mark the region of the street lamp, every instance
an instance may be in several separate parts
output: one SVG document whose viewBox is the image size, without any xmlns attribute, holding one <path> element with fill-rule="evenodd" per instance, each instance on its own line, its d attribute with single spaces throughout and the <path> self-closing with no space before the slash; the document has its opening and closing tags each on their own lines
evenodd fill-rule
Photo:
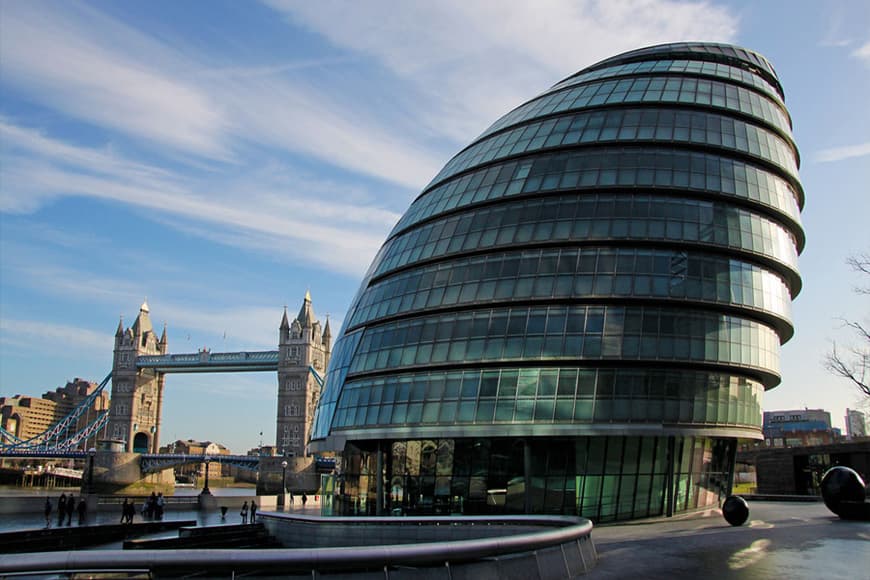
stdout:
<svg viewBox="0 0 870 580">
<path fill-rule="evenodd" d="M 88 475 L 88 486 L 87 490 L 89 495 L 93 493 L 93 480 L 94 464 L 94 460 L 96 453 L 96 449 L 92 447 L 88 451 L 89 462 Z"/>
<path fill-rule="evenodd" d="M 281 507 L 284 507 L 284 500 L 287 495 L 287 459 L 281 462 Z"/>
<path fill-rule="evenodd" d="M 210 495 L 209 482 L 209 469 L 210 457 L 206 456 L 204 459 L 205 467 L 205 480 L 203 489 L 201 493 L 204 495 Z"/>
</svg>

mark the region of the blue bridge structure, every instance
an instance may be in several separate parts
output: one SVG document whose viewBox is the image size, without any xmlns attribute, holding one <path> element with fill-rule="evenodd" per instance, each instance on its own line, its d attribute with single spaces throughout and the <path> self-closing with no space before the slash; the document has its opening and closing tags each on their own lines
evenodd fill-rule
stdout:
<svg viewBox="0 0 870 580">
<path fill-rule="evenodd" d="M 279 351 L 266 351 L 214 353 L 204 349 L 196 353 L 183 354 L 144 355 L 137 358 L 136 367 L 140 369 L 150 369 L 162 373 L 197 373 L 278 371 Z"/>
<path fill-rule="evenodd" d="M 273 480 L 286 469 L 291 478 L 297 477 L 298 488 L 310 488 L 319 484 L 319 473 L 333 470 L 334 459 L 310 456 L 307 450 L 312 420 L 311 414 L 318 401 L 331 351 L 329 321 L 322 327 L 312 311 L 310 294 L 306 293 L 302 308 L 291 323 L 285 307 L 279 330 L 278 350 L 211 352 L 207 347 L 192 353 L 169 353 L 166 328 L 159 337 L 151 323 L 148 304 L 144 301 L 134 322 L 128 329 L 120 320 L 115 335 L 112 369 L 100 383 L 65 416 L 37 435 L 26 438 L 19 436 L 21 421 L 13 427 L 0 422 L 0 458 L 36 458 L 85 459 L 91 450 L 98 452 L 97 465 L 106 471 L 124 471 L 127 484 L 134 475 L 126 466 L 138 462 L 140 478 L 183 464 L 213 461 L 262 472 L 257 481 Z M 167 375 L 175 373 L 236 373 L 240 372 L 272 372 L 277 374 L 278 390 L 275 454 L 267 456 L 249 455 L 219 455 L 209 448 L 208 455 L 186 455 L 159 453 L 163 394 Z M 112 392 L 107 410 L 95 404 L 100 397 L 106 399 L 107 388 Z M 103 452 L 131 455 L 122 459 L 101 458 Z"/>
</svg>

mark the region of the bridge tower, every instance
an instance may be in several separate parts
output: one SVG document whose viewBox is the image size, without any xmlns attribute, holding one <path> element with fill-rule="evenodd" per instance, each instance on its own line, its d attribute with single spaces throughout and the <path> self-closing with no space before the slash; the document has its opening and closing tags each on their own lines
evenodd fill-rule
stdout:
<svg viewBox="0 0 870 580">
<path fill-rule="evenodd" d="M 147 301 L 141 305 L 138 316 L 131 327 L 125 329 L 121 318 L 115 336 L 112 376 L 112 386 L 108 434 L 111 439 L 125 441 L 125 452 L 158 453 L 160 420 L 165 375 L 153 369 L 138 369 L 136 363 L 138 357 L 142 355 L 158 355 L 167 353 L 167 341 L 165 324 L 162 335 L 158 340 L 152 326 Z"/>
<path fill-rule="evenodd" d="M 279 330 L 278 392 L 276 442 L 276 451 L 288 461 L 288 487 L 292 489 L 311 489 L 317 487 L 314 458 L 308 455 L 306 446 L 313 423 L 314 412 L 320 396 L 320 387 L 308 369 L 310 365 L 322 376 L 328 364 L 331 352 L 331 334 L 328 318 L 323 328 L 316 318 L 312 306 L 310 292 L 306 292 L 301 309 L 295 319 L 289 322 L 286 306 Z"/>
</svg>

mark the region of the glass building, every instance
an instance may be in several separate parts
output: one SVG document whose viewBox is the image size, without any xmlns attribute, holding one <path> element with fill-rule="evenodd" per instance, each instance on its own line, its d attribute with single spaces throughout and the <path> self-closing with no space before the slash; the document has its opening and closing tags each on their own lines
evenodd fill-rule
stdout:
<svg viewBox="0 0 870 580">
<path fill-rule="evenodd" d="M 789 304 L 801 287 L 796 258 L 805 243 L 799 215 L 805 198 L 798 176 L 799 158 L 778 77 L 767 59 L 749 50 L 721 44 L 677 43 L 639 49 L 600 62 L 569 77 L 505 115 L 447 163 L 404 214 L 377 255 L 353 301 L 334 351 L 315 421 L 311 447 L 342 452 L 342 468 L 335 482 L 339 514 L 566 513 L 607 521 L 662 515 L 713 505 L 730 491 L 737 439 L 761 439 L 763 392 L 779 384 L 779 346 L 793 335 Z"/>
</svg>

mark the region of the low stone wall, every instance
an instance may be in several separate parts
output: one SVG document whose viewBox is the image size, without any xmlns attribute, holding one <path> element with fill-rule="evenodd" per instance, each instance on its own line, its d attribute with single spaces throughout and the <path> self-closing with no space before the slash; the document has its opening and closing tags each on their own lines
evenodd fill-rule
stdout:
<svg viewBox="0 0 870 580">
<path fill-rule="evenodd" d="M 532 516 L 527 520 L 509 520 L 486 517 L 451 518 L 447 517 L 415 518 L 398 517 L 386 518 L 343 518 L 337 517 L 321 518 L 279 513 L 265 513 L 259 518 L 271 535 L 281 541 L 285 548 L 311 548 L 390 545 L 456 541 L 473 539 L 501 537 L 538 532 L 547 527 L 555 527 L 567 525 L 564 521 L 541 520 Z"/>
<path fill-rule="evenodd" d="M 226 577 L 241 574 L 312 578 L 320 576 L 363 580 L 375 577 L 391 580 L 418 578 L 453 580 L 493 580 L 505 578 L 549 580 L 576 577 L 585 574 L 597 565 L 597 553 L 591 539 L 592 523 L 582 518 L 521 516 L 494 518 L 481 517 L 433 518 L 309 518 L 279 514 L 263 514 L 261 520 L 273 536 L 304 532 L 325 543 L 336 538 L 337 526 L 344 526 L 343 538 L 351 537 L 366 543 L 353 546 L 293 549 L 210 550 L 206 549 L 189 549 L 117 551 L 110 550 L 9 555 L 0 560 L 0 574 L 54 571 L 86 571 L 93 573 L 101 570 L 149 572 L 157 576 L 205 575 Z M 403 544 L 380 544 L 378 538 L 405 539 Z M 408 531 L 418 528 L 413 540 Z M 470 535 L 477 538 L 460 539 Z"/>
</svg>

